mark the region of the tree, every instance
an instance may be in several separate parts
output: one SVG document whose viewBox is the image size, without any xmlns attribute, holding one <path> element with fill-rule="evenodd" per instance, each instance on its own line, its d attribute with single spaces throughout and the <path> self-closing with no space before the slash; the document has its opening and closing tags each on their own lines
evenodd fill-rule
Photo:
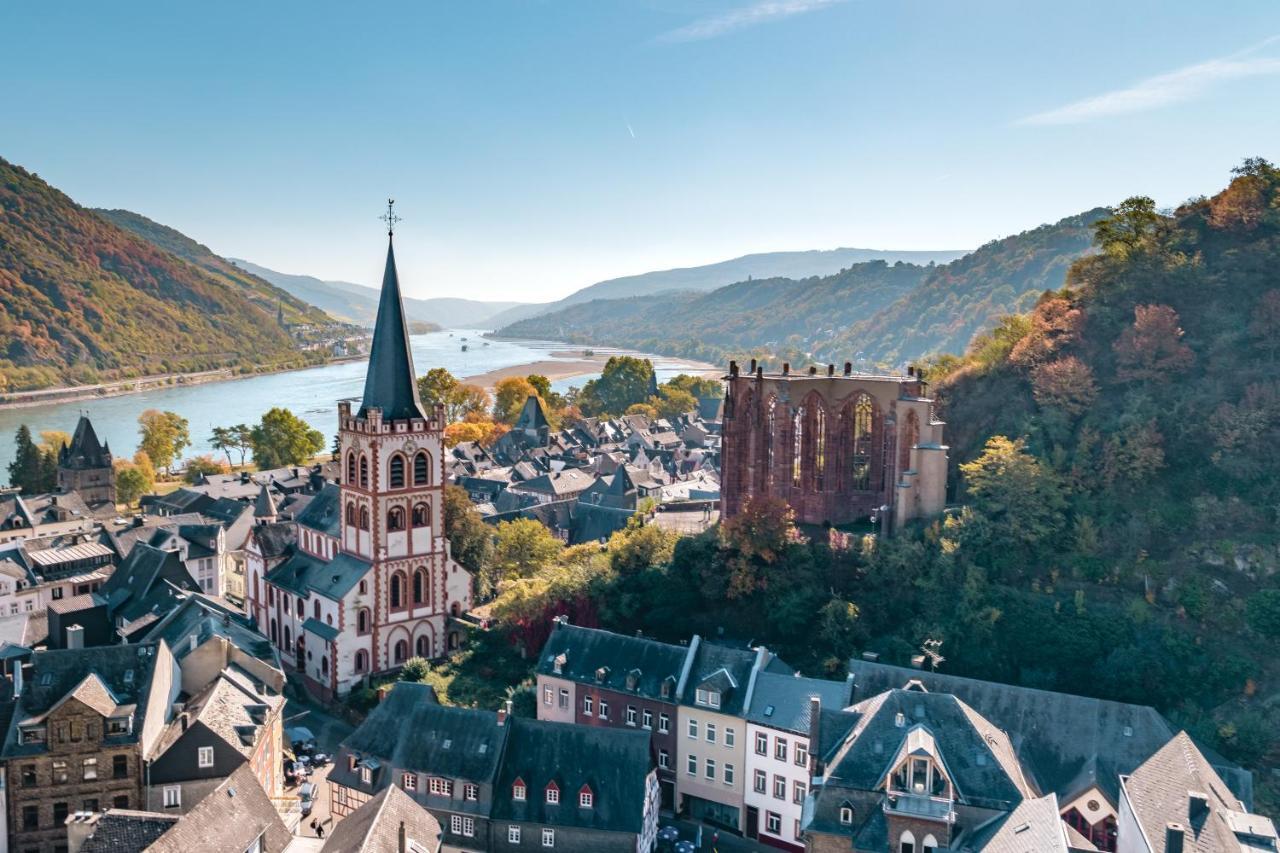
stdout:
<svg viewBox="0 0 1280 853">
<path fill-rule="evenodd" d="M 552 563 L 559 555 L 563 547 L 562 543 L 552 535 L 542 523 L 533 519 L 519 518 L 498 523 L 494 531 L 494 544 L 488 572 L 481 568 L 482 592 L 493 591 L 501 581 L 531 576 Z"/>
<path fill-rule="evenodd" d="M 728 598 L 742 598 L 768 586 L 772 567 L 780 562 L 789 544 L 795 539 L 794 510 L 783 500 L 770 497 L 754 496 L 745 501 L 740 512 L 720 525 L 720 540 L 726 555 L 728 574 L 726 594 Z"/>
<path fill-rule="evenodd" d="M 114 465 L 116 476 L 116 485 L 117 499 L 126 506 L 134 504 L 141 496 L 150 492 L 154 488 L 155 474 L 154 467 L 144 451 L 138 451 L 132 462 L 122 459 L 116 459 Z"/>
<path fill-rule="evenodd" d="M 686 374 L 679 374 L 666 382 L 660 387 L 660 391 L 668 388 L 685 392 L 697 399 L 712 398 L 719 398 L 724 396 L 724 388 L 721 380 Z"/>
<path fill-rule="evenodd" d="M 1181 339 L 1184 333 L 1180 327 L 1178 314 L 1172 307 L 1165 305 L 1137 305 L 1135 309 L 1135 322 L 1125 329 L 1113 345 L 1117 360 L 1117 378 L 1122 381 L 1167 382 L 1175 375 L 1187 371 L 1195 361 L 1195 354 Z"/>
<path fill-rule="evenodd" d="M 233 464 L 230 454 L 231 450 L 237 450 L 240 455 L 240 465 L 243 466 L 247 453 L 251 448 L 252 430 L 245 424 L 238 424 L 230 427 L 215 427 L 210 438 L 210 446 L 226 455 L 228 468 Z"/>
<path fill-rule="evenodd" d="M 492 548 L 493 529 L 484 522 L 464 489 L 455 485 L 445 485 L 443 496 L 444 532 L 450 544 L 451 556 L 476 577 L 487 561 Z"/>
<path fill-rule="evenodd" d="M 1068 356 L 1037 366 L 1032 373 L 1033 396 L 1042 407 L 1058 409 L 1072 418 L 1085 412 L 1097 397 L 1098 389 L 1090 367 L 1074 356 Z"/>
<path fill-rule="evenodd" d="M 639 415 L 651 419 L 657 419 L 658 415 L 658 411 L 656 407 L 649 403 L 636 403 L 627 407 L 623 414 L 628 415 Z"/>
<path fill-rule="evenodd" d="M 973 509 L 994 524 L 993 538 L 1031 550 L 1058 534 L 1064 523 L 1065 498 L 1062 487 L 1053 471 L 1027 451 L 1023 439 L 1014 440 L 998 435 L 987 440 L 983 454 L 975 460 L 960 466 Z"/>
<path fill-rule="evenodd" d="M 418 378 L 417 382 L 420 399 L 429 412 L 438 404 L 448 407 L 450 400 L 450 396 L 460 383 L 447 369 L 441 367 L 431 368 L 425 375 Z M 447 420 L 453 420 L 452 416 L 447 416 Z"/>
<path fill-rule="evenodd" d="M 698 406 L 698 400 L 692 394 L 687 391 L 663 385 L 658 396 L 650 398 L 650 402 L 655 408 L 658 416 L 668 419 L 672 419 L 696 410 Z"/>
<path fill-rule="evenodd" d="M 538 396 L 536 387 L 524 377 L 507 377 L 498 381 L 495 386 L 493 417 L 495 421 L 509 425 L 515 423 L 528 398 Z"/>
<path fill-rule="evenodd" d="M 838 597 L 833 597 L 818 611 L 817 636 L 822 648 L 841 661 L 847 661 L 854 651 L 862 633 L 859 622 L 860 612 L 856 604 Z"/>
<path fill-rule="evenodd" d="M 627 356 L 613 356 L 608 359 L 600 378 L 586 383 L 577 398 L 577 403 L 586 416 L 616 415 L 625 411 L 631 405 L 645 402 L 649 398 L 654 377 L 652 365 L 648 360 Z"/>
<path fill-rule="evenodd" d="M 1107 254 L 1122 257 L 1143 246 L 1154 233 L 1161 218 L 1156 211 L 1154 199 L 1140 196 L 1127 199 L 1118 206 L 1112 216 L 1099 220 L 1094 224 L 1095 238 Z"/>
<path fill-rule="evenodd" d="M 1257 345 L 1267 353 L 1268 361 L 1274 363 L 1277 351 L 1280 347 L 1280 289 L 1273 289 L 1264 293 L 1253 310 L 1249 330 L 1250 335 L 1255 338 Z"/>
<path fill-rule="evenodd" d="M 8 467 L 10 485 L 18 489 L 25 494 L 34 494 L 43 491 L 44 473 L 42 469 L 42 453 L 32 439 L 30 431 L 26 424 L 21 424 L 15 436 L 16 451 L 14 459 Z"/>
<path fill-rule="evenodd" d="M 445 448 L 451 448 L 460 443 L 469 442 L 483 442 L 489 431 L 483 423 L 457 422 L 448 424 L 444 430 L 443 441 Z"/>
<path fill-rule="evenodd" d="M 608 542 L 608 551 L 611 568 L 622 575 L 631 575 L 650 568 L 670 564 L 678 534 L 664 530 L 656 524 L 641 524 L 638 516 L 633 516 L 624 529 L 614 532 Z"/>
<path fill-rule="evenodd" d="M 1104 447 L 1103 477 L 1108 486 L 1118 485 L 1132 490 L 1147 484 L 1149 478 L 1164 467 L 1163 437 L 1154 419 L 1146 422 L 1133 424 L 1111 435 Z"/>
<path fill-rule="evenodd" d="M 1249 597 L 1247 604 L 1247 617 L 1249 626 L 1255 631 L 1270 639 L 1280 639 L 1280 589 L 1263 589 Z"/>
<path fill-rule="evenodd" d="M 138 419 L 141 437 L 140 448 L 147 453 L 152 462 L 169 472 L 173 463 L 185 448 L 191 445 L 188 420 L 173 412 L 148 409 L 141 414 Z"/>
<path fill-rule="evenodd" d="M 275 407 L 264 414 L 259 424 L 252 429 L 251 438 L 254 460 L 260 470 L 304 463 L 324 448 L 324 435 L 285 408 Z"/>
<path fill-rule="evenodd" d="M 430 663 L 424 658 L 415 656 L 410 658 L 404 662 L 398 676 L 398 681 L 412 682 L 416 683 L 421 682 L 427 677 L 431 670 Z"/>
<path fill-rule="evenodd" d="M 491 400 L 487 391 L 481 386 L 463 383 L 458 385 L 451 394 L 446 410 L 447 418 L 452 422 L 461 421 L 473 416 L 486 414 L 491 407 Z"/>
<path fill-rule="evenodd" d="M 226 473 L 230 466 L 206 454 L 188 458 L 185 463 L 185 478 L 188 483 L 197 484 L 205 475 Z"/>
<path fill-rule="evenodd" d="M 41 440 L 39 446 L 42 452 L 51 456 L 56 460 L 63 447 L 69 447 L 72 441 L 72 436 L 64 431 L 56 430 L 42 430 L 40 434 Z"/>
</svg>

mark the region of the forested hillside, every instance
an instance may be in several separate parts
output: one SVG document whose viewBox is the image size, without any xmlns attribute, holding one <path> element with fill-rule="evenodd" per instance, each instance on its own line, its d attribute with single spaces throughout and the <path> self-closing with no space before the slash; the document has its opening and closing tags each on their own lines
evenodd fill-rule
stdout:
<svg viewBox="0 0 1280 853">
<path fill-rule="evenodd" d="M 193 265 L 80 206 L 33 174 L 0 158 L 0 389 L 13 390 L 97 382 L 137 375 L 216 368 L 303 365 L 321 357 L 299 352 L 290 334 L 276 322 L 276 300 L 290 300 L 286 294 L 261 290 L 265 283 L 249 285 Z"/>
<path fill-rule="evenodd" d="M 836 363 L 861 357 L 866 363 L 896 365 L 936 352 L 961 352 L 974 333 L 989 328 L 1001 315 L 1029 308 L 1044 290 L 1060 287 L 1071 262 L 1088 251 L 1092 242 L 1090 224 L 1107 212 L 1099 209 L 988 244 L 950 263 L 930 266 L 874 261 L 856 264 L 836 274 L 800 280 L 774 278 L 739 282 L 707 293 L 668 293 L 660 296 L 597 300 L 518 322 L 499 330 L 502 336 L 558 339 L 585 344 L 622 346 L 713 361 L 754 356 L 799 362 L 811 359 Z"/>
</svg>

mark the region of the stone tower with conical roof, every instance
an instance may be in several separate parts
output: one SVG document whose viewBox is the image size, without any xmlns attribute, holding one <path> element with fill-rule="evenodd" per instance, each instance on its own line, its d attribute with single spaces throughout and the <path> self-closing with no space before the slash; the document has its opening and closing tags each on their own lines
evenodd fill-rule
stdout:
<svg viewBox="0 0 1280 853">
<path fill-rule="evenodd" d="M 58 454 L 57 485 L 59 490 L 64 492 L 77 491 L 89 506 L 116 502 L 115 472 L 113 466 L 113 458 L 108 445 L 100 443 L 91 423 L 86 415 L 80 415 L 70 446 L 63 446 Z"/>
<path fill-rule="evenodd" d="M 340 495 L 341 518 L 340 557 L 369 563 L 369 569 L 359 587 L 356 611 L 345 617 L 366 627 L 355 638 L 365 648 L 372 671 L 392 670 L 411 656 L 436 657 L 446 653 L 448 620 L 468 610 L 471 603 L 471 575 L 451 558 L 443 529 L 444 415 L 441 405 L 426 412 L 419 397 L 392 243 L 390 239 L 363 396 L 356 412 L 348 402 L 339 403 Z"/>
</svg>

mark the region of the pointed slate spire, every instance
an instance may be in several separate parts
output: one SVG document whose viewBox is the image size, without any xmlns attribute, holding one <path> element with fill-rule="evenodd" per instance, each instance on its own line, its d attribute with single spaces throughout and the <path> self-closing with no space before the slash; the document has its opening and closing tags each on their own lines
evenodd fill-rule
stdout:
<svg viewBox="0 0 1280 853">
<path fill-rule="evenodd" d="M 387 258 L 364 390 L 358 417 L 366 417 L 368 408 L 381 408 L 383 420 L 400 420 L 414 418 L 426 418 L 418 393 L 409 342 L 409 335 L 398 280 L 392 243 L 389 237 Z"/>
<path fill-rule="evenodd" d="M 269 520 L 273 520 L 278 516 L 278 511 L 273 497 L 269 490 L 268 485 L 264 483 L 261 487 L 259 494 L 255 502 L 254 517 L 264 521 Z"/>
<path fill-rule="evenodd" d="M 59 454 L 59 462 L 63 467 L 81 469 L 110 467 L 111 461 L 109 451 L 100 443 L 92 425 L 87 416 L 81 414 L 69 446 L 63 446 Z"/>
</svg>

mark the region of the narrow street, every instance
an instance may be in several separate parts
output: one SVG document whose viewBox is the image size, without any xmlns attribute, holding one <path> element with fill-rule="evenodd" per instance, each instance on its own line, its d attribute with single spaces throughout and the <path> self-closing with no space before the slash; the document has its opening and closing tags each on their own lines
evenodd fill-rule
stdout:
<svg viewBox="0 0 1280 853">
<path fill-rule="evenodd" d="M 334 822 L 330 809 L 327 775 L 332 766 L 332 759 L 341 743 L 353 729 L 351 725 L 331 715 L 321 706 L 309 697 L 301 696 L 299 691 L 286 688 L 288 697 L 284 711 L 285 729 L 302 726 L 310 730 L 316 739 L 317 752 L 330 756 L 330 764 L 315 770 L 305 781 L 317 785 L 316 800 L 311 814 L 301 820 L 297 829 L 297 834 L 304 837 L 318 837 L 317 831 L 311 827 L 313 819 L 323 829 L 325 838 L 332 832 Z M 288 793 L 296 795 L 299 785 L 288 789 Z"/>
</svg>

